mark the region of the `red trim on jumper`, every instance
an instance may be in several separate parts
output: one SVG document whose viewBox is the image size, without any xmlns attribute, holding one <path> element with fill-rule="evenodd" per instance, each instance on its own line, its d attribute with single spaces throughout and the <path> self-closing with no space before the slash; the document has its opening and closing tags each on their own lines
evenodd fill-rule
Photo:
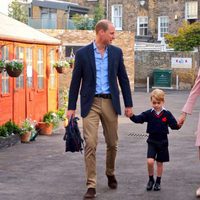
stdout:
<svg viewBox="0 0 200 200">
<path fill-rule="evenodd" d="M 160 118 L 163 114 L 163 109 L 158 116 L 155 111 L 154 109 L 153 111 L 154 115 L 158 118 Z"/>
</svg>

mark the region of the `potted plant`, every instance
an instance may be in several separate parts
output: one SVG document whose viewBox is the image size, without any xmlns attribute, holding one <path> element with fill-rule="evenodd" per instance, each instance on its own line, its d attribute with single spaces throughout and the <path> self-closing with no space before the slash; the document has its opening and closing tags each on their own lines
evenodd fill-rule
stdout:
<svg viewBox="0 0 200 200">
<path fill-rule="evenodd" d="M 59 108 L 59 109 L 56 113 L 58 117 L 59 122 L 59 126 L 66 126 L 66 123 L 67 119 L 65 115 L 65 108 L 63 107 L 64 108 Z"/>
<path fill-rule="evenodd" d="M 68 61 L 70 65 L 70 68 L 73 68 L 74 66 L 75 58 L 74 57 L 70 57 Z"/>
<path fill-rule="evenodd" d="M 74 66 L 75 59 L 75 55 L 73 51 L 73 49 L 72 47 L 70 54 L 70 58 L 69 56 L 68 61 L 70 64 L 70 68 L 73 68 Z"/>
<path fill-rule="evenodd" d="M 57 126 L 59 122 L 59 119 L 56 113 L 52 111 L 50 111 L 46 113 L 43 117 L 43 118 L 42 122 L 38 122 L 37 127 L 39 129 L 39 133 L 43 135 L 52 135 L 52 132 L 53 128 Z"/>
<path fill-rule="evenodd" d="M 23 64 L 21 60 L 17 60 L 13 59 L 15 60 L 7 61 L 9 60 L 5 61 L 5 64 L 6 70 L 9 76 L 14 77 L 18 77 L 21 73 L 23 69 Z"/>
<path fill-rule="evenodd" d="M 3 71 L 4 67 L 5 64 L 3 60 L 0 60 L 0 73 Z"/>
<path fill-rule="evenodd" d="M 23 143 L 25 143 L 30 141 L 32 137 L 32 133 L 35 134 L 35 125 L 36 123 L 30 119 L 26 119 L 22 122 L 21 126 L 21 130 L 20 135 L 22 144 Z"/>
<path fill-rule="evenodd" d="M 53 65 L 53 66 L 57 71 L 59 73 L 64 73 L 67 67 L 68 69 L 70 65 L 68 61 L 64 60 L 60 60 Z"/>
<path fill-rule="evenodd" d="M 1 126 L 0 127 L 0 149 L 3 148 L 15 145 L 17 143 L 20 141 L 20 136 L 21 128 L 16 124 L 10 120 L 8 121 L 4 124 Z"/>
</svg>

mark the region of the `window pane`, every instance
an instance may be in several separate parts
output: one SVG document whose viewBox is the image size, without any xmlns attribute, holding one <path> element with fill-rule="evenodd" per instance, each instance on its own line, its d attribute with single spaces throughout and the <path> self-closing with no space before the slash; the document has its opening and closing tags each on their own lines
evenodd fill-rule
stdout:
<svg viewBox="0 0 200 200">
<path fill-rule="evenodd" d="M 189 19 L 197 19 L 198 17 L 198 2 L 196 1 L 192 1 L 190 2 L 186 2 L 186 18 Z"/>
<path fill-rule="evenodd" d="M 26 58 L 27 74 L 27 86 L 28 88 L 32 88 L 33 86 L 33 70 L 32 61 L 33 63 L 32 58 L 32 48 L 27 48 L 26 51 Z"/>
<path fill-rule="evenodd" d="M 117 31 L 118 30 L 122 29 L 122 5 L 113 5 L 112 8 L 112 21 Z"/>
<path fill-rule="evenodd" d="M 24 57 L 24 48 L 22 47 L 16 47 L 15 50 L 15 56 L 17 60 L 22 60 Z M 19 77 L 16 78 L 16 88 L 24 88 L 24 73 L 22 72 Z"/>
<path fill-rule="evenodd" d="M 138 18 L 139 26 L 138 24 L 139 31 L 139 35 L 143 36 L 147 35 L 148 31 L 148 17 L 140 17 Z"/>
<path fill-rule="evenodd" d="M 162 16 L 160 17 L 159 18 L 159 23 L 161 24 L 158 25 L 159 31 L 159 36 L 157 36 L 161 39 L 163 36 L 164 38 L 164 34 L 168 33 L 169 19 L 167 16 Z"/>
<path fill-rule="evenodd" d="M 9 77 L 6 71 L 3 71 L 2 74 L 2 94 L 5 94 L 10 93 L 9 87 L 10 89 L 9 82 Z M 2 51 L 2 59 L 5 60 L 9 60 L 9 47 L 5 46 L 3 46 Z"/>
<path fill-rule="evenodd" d="M 42 49 L 38 49 L 38 55 L 37 66 L 37 70 L 38 74 L 37 72 L 38 80 L 38 87 L 39 89 L 43 89 L 44 87 L 44 72 L 43 57 L 43 51 Z"/>
</svg>

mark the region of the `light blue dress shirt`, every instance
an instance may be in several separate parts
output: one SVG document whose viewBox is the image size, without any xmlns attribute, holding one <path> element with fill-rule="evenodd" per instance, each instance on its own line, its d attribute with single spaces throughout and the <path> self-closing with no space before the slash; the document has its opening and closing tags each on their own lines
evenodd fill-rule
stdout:
<svg viewBox="0 0 200 200">
<path fill-rule="evenodd" d="M 107 47 L 104 53 L 103 58 L 101 55 L 96 46 L 95 42 L 93 42 L 94 50 L 95 59 L 96 67 L 96 94 L 110 94 L 110 90 L 108 76 L 108 50 Z"/>
</svg>

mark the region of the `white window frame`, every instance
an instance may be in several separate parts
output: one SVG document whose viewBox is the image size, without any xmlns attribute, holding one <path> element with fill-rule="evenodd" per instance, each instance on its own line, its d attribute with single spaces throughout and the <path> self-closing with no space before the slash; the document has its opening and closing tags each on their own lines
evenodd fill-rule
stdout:
<svg viewBox="0 0 200 200">
<path fill-rule="evenodd" d="M 148 35 L 148 16 L 138 16 L 137 19 L 137 36 L 144 36 Z M 140 24 L 142 24 L 141 22 L 142 20 L 147 22 L 146 25 L 147 23 L 147 27 L 140 27 Z M 143 29 L 147 29 L 147 34 L 140 34 L 140 30 Z M 142 23 L 144 24 L 146 23 Z"/>
<path fill-rule="evenodd" d="M 198 1 L 189 1 L 191 2 L 186 2 L 185 5 L 185 18 L 186 20 L 191 19 L 198 19 Z"/>
<path fill-rule="evenodd" d="M 115 4 L 113 5 L 112 6 L 112 22 L 114 25 L 116 30 L 122 30 L 122 19 L 123 13 L 121 12 L 123 12 L 122 8 L 123 10 L 122 4 Z M 117 9 L 117 14 L 119 15 L 115 15 L 115 9 Z"/>
<path fill-rule="evenodd" d="M 169 25 L 169 17 L 167 16 L 159 16 L 158 19 L 158 41 L 160 41 L 165 37 L 163 35 L 166 33 L 168 33 Z M 161 25 L 161 23 L 163 19 L 166 20 L 164 24 L 165 25 Z M 166 29 L 164 31 L 161 29 Z"/>
</svg>

